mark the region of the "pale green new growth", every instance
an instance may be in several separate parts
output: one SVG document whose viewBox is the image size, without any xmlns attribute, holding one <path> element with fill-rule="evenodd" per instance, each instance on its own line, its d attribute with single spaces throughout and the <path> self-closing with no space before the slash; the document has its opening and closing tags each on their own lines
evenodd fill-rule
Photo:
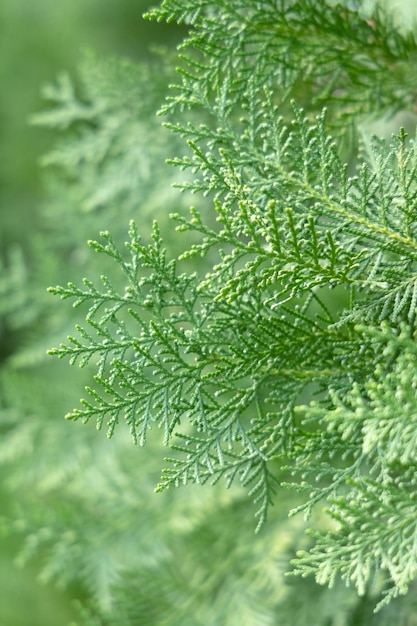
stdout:
<svg viewBox="0 0 417 626">
<path fill-rule="evenodd" d="M 178 231 L 187 233 L 178 261 L 171 260 L 155 222 L 151 245 L 143 245 L 132 220 L 125 251 L 105 232 L 90 248 L 118 266 L 118 280 L 106 276 L 50 290 L 64 298 L 75 298 L 74 306 L 87 307 L 86 324 L 77 326 L 77 335 L 50 352 L 82 366 L 92 363 L 97 369 L 94 386 L 87 387 L 88 397 L 67 417 L 104 424 L 110 437 L 121 420 L 127 423 L 134 442 L 144 445 L 153 424 L 162 429 L 164 443 L 171 448 L 157 490 L 188 483 L 241 482 L 256 503 L 259 528 L 285 484 L 307 494 L 295 510 L 309 515 L 320 501 L 328 503 L 329 532 L 312 532 L 316 544 L 295 558 L 295 573 L 314 574 L 318 582 L 332 585 L 339 574 L 362 595 L 380 574 L 385 578 L 386 600 L 406 592 L 417 570 L 416 545 L 417 344 L 416 339 L 417 267 L 417 144 L 401 129 L 390 144 L 376 138 L 356 165 L 344 163 L 340 146 L 365 114 L 380 114 L 414 106 L 417 86 L 414 69 L 417 47 L 414 37 L 399 33 L 382 14 L 366 21 L 358 12 L 314 0 L 166 1 L 150 16 L 190 24 L 180 71 L 182 82 L 163 107 L 169 129 L 187 140 L 191 152 L 170 162 L 193 175 L 177 186 L 199 195 L 201 207 L 192 207 L 189 218 L 173 213 Z M 213 197 L 213 212 L 202 196 Z M 196 272 L 186 271 L 196 259 Z"/>
</svg>

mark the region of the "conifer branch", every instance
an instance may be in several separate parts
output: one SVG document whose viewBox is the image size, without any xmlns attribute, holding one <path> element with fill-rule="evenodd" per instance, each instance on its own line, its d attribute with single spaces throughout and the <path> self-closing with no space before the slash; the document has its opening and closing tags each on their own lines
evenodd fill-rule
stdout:
<svg viewBox="0 0 417 626">
<path fill-rule="evenodd" d="M 135 443 L 146 444 L 148 429 L 157 424 L 170 451 L 157 491 L 187 483 L 240 483 L 258 505 L 259 524 L 264 523 L 280 487 L 288 486 L 291 473 L 295 489 L 306 497 L 291 510 L 308 515 L 322 504 L 334 526 L 329 533 L 313 532 L 315 545 L 295 559 L 296 574 L 314 574 L 318 582 L 333 585 L 338 575 L 364 595 L 378 571 L 388 575 L 387 600 L 406 592 L 415 576 L 415 431 L 417 259 L 416 218 L 417 214 L 416 145 L 402 129 L 389 143 L 374 139 L 368 154 L 359 153 L 355 171 L 342 158 L 341 141 L 352 121 L 372 112 L 384 112 L 413 107 L 417 85 L 411 71 L 417 51 L 415 37 L 403 34 L 378 12 L 367 21 L 358 12 L 317 0 L 212 2 L 166 0 L 149 17 L 190 24 L 190 34 L 182 47 L 179 90 L 162 109 L 173 136 L 188 140 L 187 153 L 170 161 L 186 174 L 179 187 L 201 198 L 187 218 L 177 212 L 172 215 L 185 241 L 176 261 L 164 246 L 158 224 L 154 224 L 151 245 L 143 245 L 132 221 L 125 252 L 107 231 L 89 246 L 113 266 L 112 277 L 103 274 L 100 287 L 88 278 L 80 288 L 73 283 L 50 290 L 64 299 L 73 298 L 76 306 L 87 307 L 86 324 L 77 326 L 79 335 L 50 352 L 82 366 L 95 363 L 97 373 L 82 406 L 68 417 L 105 424 L 111 437 L 119 421 L 126 420 Z M 180 273 L 178 267 L 203 257 L 205 270 Z M 308 114 L 302 108 L 308 92 Z"/>
</svg>

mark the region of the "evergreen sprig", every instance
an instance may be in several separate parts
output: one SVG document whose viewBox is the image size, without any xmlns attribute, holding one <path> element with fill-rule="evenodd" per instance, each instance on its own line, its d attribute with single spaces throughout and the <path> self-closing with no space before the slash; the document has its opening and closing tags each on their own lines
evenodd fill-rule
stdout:
<svg viewBox="0 0 417 626">
<path fill-rule="evenodd" d="M 301 105 L 306 93 L 309 106 L 319 111 L 325 102 L 330 108 L 332 121 L 344 133 L 349 132 L 350 124 L 357 124 L 363 115 L 414 108 L 416 85 L 410 71 L 417 52 L 416 41 L 411 32 L 401 32 L 394 27 L 392 18 L 379 9 L 367 19 L 360 11 L 318 0 L 269 0 L 261 2 L 254 0 L 223 1 L 165 0 L 160 7 L 149 12 L 148 17 L 158 20 L 176 21 L 190 25 L 190 34 L 182 44 L 180 75 L 183 81 L 175 87 L 179 95 L 172 95 L 163 109 L 164 112 L 199 107 L 209 101 L 220 111 L 240 110 L 240 97 L 250 83 L 255 83 L 257 89 L 269 86 L 285 100 L 291 93 Z M 221 96 L 228 91 L 228 98 Z"/>
<path fill-rule="evenodd" d="M 415 436 L 417 203 L 416 146 L 402 129 L 389 144 L 375 138 L 367 155 L 360 153 L 357 166 L 344 163 L 337 138 L 365 113 L 408 108 L 414 100 L 415 86 L 410 70 L 416 51 L 415 37 L 403 34 L 378 12 L 366 21 L 357 11 L 312 0 L 274 2 L 249 0 L 207 2 L 166 0 L 151 16 L 191 24 L 177 93 L 161 111 L 175 116 L 166 125 L 187 141 L 192 154 L 172 159 L 172 164 L 194 175 L 178 185 L 184 190 L 212 198 L 214 211 L 193 207 L 189 218 L 173 213 L 179 231 L 190 234 L 177 261 L 170 259 L 155 222 L 151 245 L 143 245 L 132 221 L 125 255 L 107 231 L 89 246 L 118 266 L 119 280 L 102 275 L 100 288 L 88 278 L 80 288 L 73 283 L 50 290 L 63 298 L 75 298 L 75 306 L 88 307 L 85 324 L 78 325 L 78 336 L 50 352 L 82 366 L 96 363 L 95 387 L 87 387 L 89 398 L 67 417 L 106 424 L 110 437 L 121 419 L 127 421 L 134 441 L 145 445 L 149 429 L 155 424 L 164 431 L 163 442 L 171 448 L 157 491 L 184 483 L 225 480 L 227 487 L 239 480 L 258 504 L 259 528 L 291 471 L 296 489 L 308 496 L 292 510 L 310 512 L 321 502 L 325 504 L 333 528 L 327 533 L 314 532 L 316 544 L 295 561 L 298 574 L 314 573 L 319 583 L 333 584 L 338 573 L 363 595 L 379 572 L 386 573 L 387 600 L 406 592 L 415 574 Z M 204 258 L 205 272 L 180 272 L 177 267 Z M 302 87 L 308 95 L 308 115 L 295 101 Z M 328 111 L 317 111 L 325 99 Z"/>
</svg>

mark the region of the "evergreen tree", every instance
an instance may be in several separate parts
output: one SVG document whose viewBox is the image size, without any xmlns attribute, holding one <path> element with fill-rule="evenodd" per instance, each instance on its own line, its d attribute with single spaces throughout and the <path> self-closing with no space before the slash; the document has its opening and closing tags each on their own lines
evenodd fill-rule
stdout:
<svg viewBox="0 0 417 626">
<path fill-rule="evenodd" d="M 296 625 L 411 624 L 415 614 L 416 541 L 417 289 L 417 147 L 404 128 L 398 128 L 389 140 L 363 133 L 368 124 L 399 112 L 414 114 L 417 89 L 413 68 L 417 53 L 417 39 L 382 10 L 320 0 L 166 0 L 146 17 L 188 26 L 178 61 L 171 52 L 157 56 L 150 66 L 85 58 L 79 96 L 66 76 L 45 92 L 54 106 L 33 118 L 36 123 L 63 129 L 66 137 L 44 160 L 51 170 L 48 249 L 40 242 L 42 258 L 63 260 L 54 273 L 69 284 L 49 291 L 74 303 L 73 317 L 59 303 L 39 302 L 33 314 L 49 322 L 3 372 L 4 412 L 9 425 L 0 452 L 11 468 L 11 487 L 29 491 L 18 517 L 6 524 L 26 535 L 21 561 L 38 553 L 44 561 L 41 577 L 63 584 L 80 583 L 87 598 L 80 606 L 79 625 Z M 49 352 L 83 368 L 87 395 L 66 417 L 106 429 L 110 442 L 90 429 L 79 429 L 57 418 L 57 409 L 78 393 L 83 377 L 57 382 L 70 374 L 49 361 L 47 380 L 40 372 L 38 396 L 29 390 L 28 356 L 68 331 L 68 339 Z M 58 400 L 50 388 L 53 380 L 68 396 Z M 9 299 L 22 324 L 34 324 Z M 172 177 L 184 195 L 169 190 Z M 41 459 L 30 453 L 42 441 Z M 159 103 L 163 124 L 153 115 Z M 155 211 L 161 217 L 146 231 Z M 81 237 L 90 238 L 87 255 Z M 24 414 L 48 417 L 23 420 Z M 163 152 L 174 168 L 163 165 Z M 98 239 L 92 231 L 105 226 Z M 174 80 L 166 100 L 161 96 Z M 39 509 L 39 493 L 47 505 Z"/>
</svg>

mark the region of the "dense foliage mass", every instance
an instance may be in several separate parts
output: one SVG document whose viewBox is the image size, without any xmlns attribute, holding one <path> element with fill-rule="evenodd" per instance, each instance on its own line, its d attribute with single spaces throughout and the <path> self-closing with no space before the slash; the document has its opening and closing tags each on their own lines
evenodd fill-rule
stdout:
<svg viewBox="0 0 417 626">
<path fill-rule="evenodd" d="M 373 624 L 406 623 L 413 611 L 412 593 L 390 604 L 390 600 L 407 593 L 416 575 L 416 370 L 417 155 L 415 142 L 399 127 L 389 141 L 363 134 L 369 122 L 399 112 L 414 111 L 417 87 L 413 72 L 417 41 L 381 11 L 368 16 L 358 7 L 312 0 L 166 0 L 147 17 L 188 25 L 175 79 L 169 54 L 140 69 L 127 62 L 85 59 L 80 98 L 66 76 L 46 93 L 55 106 L 34 118 L 37 123 L 69 129 L 64 142 L 44 159 L 52 169 L 50 202 L 68 226 L 75 219 L 68 206 L 80 213 L 83 232 L 90 238 L 93 225 L 106 226 L 87 257 L 78 238 L 67 242 L 67 260 L 94 267 L 87 277 L 49 290 L 75 304 L 76 332 L 50 352 L 86 369 L 86 397 L 66 417 L 104 427 L 112 442 L 105 442 L 86 429 L 84 442 L 59 460 L 61 475 L 51 475 L 52 459 L 48 457 L 43 479 L 66 489 L 63 508 L 41 516 L 35 509 L 14 525 L 28 534 L 27 554 L 45 545 L 45 577 L 84 583 L 95 602 L 81 610 L 82 624 L 270 624 L 287 623 L 308 624 Z M 64 429 L 47 422 L 34 434 L 17 422 L 9 430 L 16 450 L 28 438 Z M 150 222 L 157 203 L 162 203 L 149 240 L 141 222 Z M 54 333 L 69 325 L 54 308 Z M 127 443 L 122 431 L 124 422 L 140 452 Z M 184 194 L 181 198 L 168 189 L 173 176 Z M 169 80 L 176 80 L 164 104 L 161 95 Z M 159 99 L 163 125 L 151 114 Z M 56 247 L 65 233 L 54 225 Z M 303 520 L 309 520 L 309 540 L 303 536 Z M 150 483 L 165 494 L 150 497 Z M 164 145 L 169 162 L 178 169 L 164 168 Z M 123 228 L 129 229 L 126 245 L 120 244 Z M 190 484 L 218 484 L 212 490 Z M 174 236 L 166 215 L 177 225 Z M 83 470 L 90 448 L 94 457 Z M 302 577 L 282 578 L 289 571 Z M 94 489 L 86 488 L 89 473 Z"/>
</svg>

